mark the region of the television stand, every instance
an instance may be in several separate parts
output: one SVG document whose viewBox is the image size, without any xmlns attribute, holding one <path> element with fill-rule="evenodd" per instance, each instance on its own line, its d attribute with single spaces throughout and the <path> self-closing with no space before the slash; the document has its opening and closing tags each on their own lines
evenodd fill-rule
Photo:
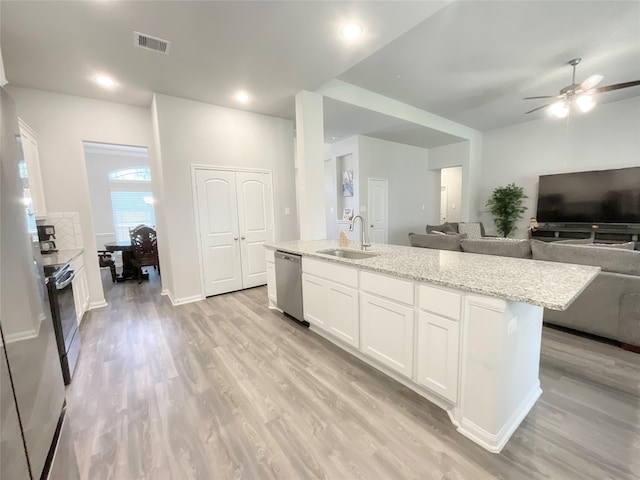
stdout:
<svg viewBox="0 0 640 480">
<path fill-rule="evenodd" d="M 532 233 L 532 238 L 549 242 L 572 239 L 591 239 L 596 243 L 623 243 L 631 241 L 636 242 L 636 249 L 640 249 L 640 224 L 602 224 L 598 225 L 567 223 L 563 224 L 557 223 L 540 224 L 538 229 Z"/>
</svg>

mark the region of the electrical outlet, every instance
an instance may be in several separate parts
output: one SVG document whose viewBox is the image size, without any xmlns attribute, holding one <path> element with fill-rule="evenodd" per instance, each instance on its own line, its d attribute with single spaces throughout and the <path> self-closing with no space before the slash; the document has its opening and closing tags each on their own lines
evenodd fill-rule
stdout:
<svg viewBox="0 0 640 480">
<path fill-rule="evenodd" d="M 285 207 L 284 212 L 284 214 L 288 216 L 289 214 L 290 216 L 290 209 L 289 207 Z"/>
</svg>

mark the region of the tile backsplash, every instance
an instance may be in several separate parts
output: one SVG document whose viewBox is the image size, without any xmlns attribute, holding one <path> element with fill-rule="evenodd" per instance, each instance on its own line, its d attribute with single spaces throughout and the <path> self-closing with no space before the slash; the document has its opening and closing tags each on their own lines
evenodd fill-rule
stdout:
<svg viewBox="0 0 640 480">
<path fill-rule="evenodd" d="M 58 212 L 54 213 L 49 212 L 44 222 L 38 222 L 38 224 L 54 225 L 56 232 L 56 245 L 59 250 L 71 249 L 84 247 L 83 242 L 79 213 L 77 212 Z"/>
</svg>

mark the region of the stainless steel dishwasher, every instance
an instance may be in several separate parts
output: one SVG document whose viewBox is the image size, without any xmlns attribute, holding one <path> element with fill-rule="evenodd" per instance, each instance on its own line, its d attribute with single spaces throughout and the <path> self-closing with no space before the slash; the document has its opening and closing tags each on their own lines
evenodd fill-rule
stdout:
<svg viewBox="0 0 640 480">
<path fill-rule="evenodd" d="M 302 285 L 302 279 L 301 256 L 280 251 L 275 251 L 275 258 L 277 304 L 280 309 L 297 320 L 307 325 L 309 324 L 304 321 L 303 314 Z"/>
</svg>

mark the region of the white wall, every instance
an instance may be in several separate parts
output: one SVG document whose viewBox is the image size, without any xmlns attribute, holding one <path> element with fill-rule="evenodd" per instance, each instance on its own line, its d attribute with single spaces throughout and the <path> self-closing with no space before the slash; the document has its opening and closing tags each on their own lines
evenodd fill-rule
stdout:
<svg viewBox="0 0 640 480">
<path fill-rule="evenodd" d="M 630 99 L 596 106 L 594 110 L 586 114 L 571 114 L 567 120 L 544 118 L 484 133 L 483 162 L 480 189 L 480 206 L 484 211 L 481 217 L 489 233 L 495 233 L 495 224 L 489 212 L 483 207 L 494 188 L 514 182 L 523 187 L 529 198 L 524 202 L 528 208 L 520 221 L 515 236 L 525 238 L 530 217 L 536 214 L 538 175 L 640 166 L 640 96 Z"/>
<path fill-rule="evenodd" d="M 155 102 L 163 184 L 164 222 L 166 221 L 167 243 L 170 254 L 170 268 L 172 272 L 171 293 L 176 303 L 197 299 L 201 294 L 201 282 L 190 164 L 267 169 L 273 171 L 273 180 L 276 241 L 295 239 L 297 235 L 293 150 L 293 123 L 287 120 L 156 94 Z M 290 215 L 283 214 L 286 207 L 290 210 Z"/>
<path fill-rule="evenodd" d="M 439 219 L 440 185 L 439 173 L 429 170 L 429 150 L 417 147 L 386 141 L 359 135 L 359 190 L 360 206 L 368 204 L 368 178 L 388 178 L 389 193 L 388 198 L 388 244 L 409 245 L 408 232 L 423 232 L 427 223 L 433 223 Z M 364 218 L 367 219 L 367 213 L 363 213 Z"/>
<path fill-rule="evenodd" d="M 91 303 L 97 305 L 105 302 L 97 259 L 95 253 L 97 249 L 93 224 L 83 145 L 83 141 L 88 141 L 148 147 L 152 147 L 152 136 L 150 112 L 148 108 L 137 107 L 42 91 L 8 86 L 8 90 L 15 100 L 18 114 L 38 134 L 38 144 L 47 208 L 51 212 L 79 211 L 86 256 L 86 263 Z M 155 153 L 150 150 L 150 158 Z"/>
<path fill-rule="evenodd" d="M 479 197 L 479 180 L 482 164 L 483 134 L 479 131 L 396 100 L 339 80 L 334 79 L 318 89 L 318 93 L 330 98 L 346 103 L 377 112 L 415 124 L 423 126 L 449 134 L 467 140 L 468 152 L 464 165 L 462 181 L 463 185 L 462 196 L 461 219 L 466 220 L 475 220 L 478 214 L 475 212 Z M 430 169 L 439 169 L 445 167 L 461 165 L 457 163 L 452 165 L 432 165 Z"/>
</svg>

